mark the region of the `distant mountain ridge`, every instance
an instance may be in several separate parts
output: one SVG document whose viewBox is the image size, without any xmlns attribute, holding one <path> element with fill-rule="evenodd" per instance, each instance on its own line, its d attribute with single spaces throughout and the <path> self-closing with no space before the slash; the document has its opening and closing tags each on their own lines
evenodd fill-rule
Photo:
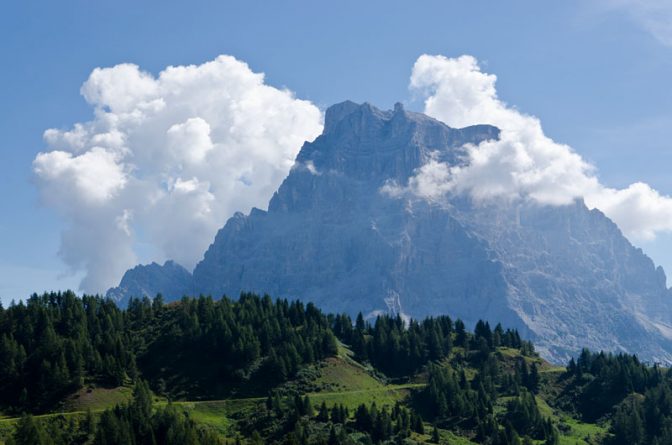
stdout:
<svg viewBox="0 0 672 445">
<path fill-rule="evenodd" d="M 271 200 L 267 211 L 252 209 L 249 215 L 235 214 L 219 232 L 192 274 L 175 264 L 139 266 L 127 272 L 119 285 L 107 294 L 123 304 L 131 296 L 162 294 L 169 299 L 193 293 L 238 295 L 241 290 L 312 300 L 327 311 L 372 314 L 387 310 L 386 300 L 394 302 L 394 309 L 414 318 L 446 313 L 470 323 L 482 318 L 515 327 L 534 341 L 544 356 L 558 362 L 584 348 L 635 352 L 643 359 L 672 363 L 672 301 L 662 269 L 626 240 L 614 223 L 597 210 L 589 210 L 581 200 L 566 206 L 542 206 L 525 201 L 476 204 L 462 196 L 432 203 L 410 196 L 391 197 L 380 190 L 391 181 L 404 186 L 420 167 L 432 159 L 456 165 L 464 163 L 465 145 L 499 137 L 499 129 L 484 124 L 456 130 L 423 114 L 405 111 L 399 103 L 391 111 L 382 111 L 370 105 L 345 102 L 327 109 L 323 135 L 303 145 L 292 170 Z"/>
<path fill-rule="evenodd" d="M 106 296 L 125 306 L 129 298 L 135 296 L 155 296 L 159 293 L 165 292 L 170 299 L 175 299 L 185 295 L 192 295 L 194 290 L 193 278 L 190 272 L 180 265 L 170 260 L 161 265 L 154 262 L 148 265 L 139 265 L 125 272 L 119 286 L 108 290 Z"/>
</svg>

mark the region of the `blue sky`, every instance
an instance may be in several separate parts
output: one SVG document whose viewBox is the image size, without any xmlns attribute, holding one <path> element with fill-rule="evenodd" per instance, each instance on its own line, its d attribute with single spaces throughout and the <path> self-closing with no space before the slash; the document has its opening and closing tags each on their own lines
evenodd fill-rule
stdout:
<svg viewBox="0 0 672 445">
<path fill-rule="evenodd" d="M 79 1 L 5 2 L 0 8 L 0 135 L 0 166 L 4 186 L 0 188 L 0 296 L 4 303 L 39 290 L 77 287 L 82 273 L 70 274 L 58 254 L 63 223 L 58 214 L 41 203 L 32 171 L 32 162 L 38 152 L 48 149 L 41 135 L 48 128 L 68 129 L 76 122 L 91 120 L 92 110 L 78 91 L 93 69 L 130 62 L 155 75 L 169 65 L 201 64 L 225 53 L 249 64 L 253 71 L 266 73 L 266 84 L 294 91 L 298 98 L 310 100 L 322 109 L 341 100 L 368 101 L 386 109 L 399 100 L 420 111 L 422 106 L 407 89 L 412 66 L 420 54 L 441 54 L 451 57 L 469 53 L 480 60 L 483 70 L 497 75 L 498 96 L 505 102 L 540 118 L 547 135 L 571 146 L 596 167 L 602 184 L 620 188 L 643 180 L 663 194 L 672 194 L 672 152 L 667 135 L 672 122 L 672 32 L 672 9 L 657 1 L 614 2 L 615 6 L 596 0 L 556 2 L 521 1 L 503 2 L 357 2 L 263 2 L 101 2 Z M 655 240 L 636 243 L 667 269 L 672 271 L 672 237 L 660 233 Z M 140 261 L 153 260 L 151 250 L 138 247 Z"/>
</svg>

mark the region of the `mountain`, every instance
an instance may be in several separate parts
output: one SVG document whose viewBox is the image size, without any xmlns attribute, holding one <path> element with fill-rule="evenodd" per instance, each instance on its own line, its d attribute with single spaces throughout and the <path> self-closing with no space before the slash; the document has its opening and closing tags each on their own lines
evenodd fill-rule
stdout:
<svg viewBox="0 0 672 445">
<path fill-rule="evenodd" d="M 168 300 L 175 300 L 187 295 L 193 295 L 194 287 L 191 273 L 181 265 L 169 260 L 162 265 L 154 262 L 148 265 L 139 265 L 125 272 L 119 286 L 108 290 L 106 296 L 116 301 L 120 306 L 125 307 L 132 296 L 149 296 L 153 297 L 160 293 L 165 293 Z"/>
<path fill-rule="evenodd" d="M 243 290 L 314 301 L 327 311 L 372 315 L 390 310 L 416 319 L 445 312 L 472 325 L 480 318 L 518 328 L 524 336 L 534 340 L 543 356 L 555 361 L 563 361 L 583 348 L 637 352 L 642 359 L 672 363 L 672 294 L 666 287 L 666 277 L 641 250 L 632 246 L 614 223 L 599 211 L 588 209 L 580 199 L 568 206 L 542 206 L 524 200 L 480 203 L 458 196 L 434 203 L 407 195 L 392 196 L 382 190 L 387 183 L 406 185 L 417 169 L 432 159 L 456 165 L 464 163 L 464 146 L 499 137 L 499 129 L 484 124 L 455 130 L 423 114 L 408 112 L 398 103 L 392 111 L 382 111 L 370 105 L 345 102 L 327 109 L 323 135 L 303 145 L 292 170 L 271 200 L 267 211 L 253 208 L 249 215 L 235 214 L 218 233 L 191 277 L 183 271 L 173 275 L 169 269 L 156 265 L 134 268 L 109 295 L 122 300 L 134 295 L 161 293 L 175 299 L 190 288 L 195 293 L 237 295 Z"/>
</svg>

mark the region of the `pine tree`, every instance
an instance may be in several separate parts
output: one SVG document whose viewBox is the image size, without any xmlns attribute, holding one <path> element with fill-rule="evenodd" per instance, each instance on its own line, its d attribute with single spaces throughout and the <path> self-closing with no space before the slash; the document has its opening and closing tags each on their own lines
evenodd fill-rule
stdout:
<svg viewBox="0 0 672 445">
<path fill-rule="evenodd" d="M 534 361 L 530 369 L 528 389 L 535 394 L 539 392 L 540 378 L 537 365 Z"/>
<path fill-rule="evenodd" d="M 264 445 L 264 442 L 260 434 L 256 431 L 254 431 L 251 436 L 250 441 L 251 445 Z"/>
<path fill-rule="evenodd" d="M 19 420 L 14 435 L 14 445 L 48 445 L 52 444 L 51 439 L 46 434 L 39 423 L 30 415 L 23 415 Z"/>
<path fill-rule="evenodd" d="M 366 327 L 366 326 L 363 315 L 360 311 L 356 318 L 355 328 L 358 332 L 362 332 L 363 333 Z"/>
<path fill-rule="evenodd" d="M 431 437 L 431 441 L 434 443 L 439 444 L 440 442 L 440 436 L 438 428 L 436 424 L 434 424 Z"/>
<path fill-rule="evenodd" d="M 456 341 L 456 345 L 467 348 L 467 338 L 468 340 L 466 329 L 464 323 L 459 319 L 455 321 Z"/>
<path fill-rule="evenodd" d="M 333 425 L 332 424 L 330 431 L 328 441 L 328 445 L 340 445 L 340 441 L 336 433 L 336 431 Z"/>
<path fill-rule="evenodd" d="M 314 415 L 314 411 L 308 395 L 305 395 L 302 402 L 303 407 L 302 408 L 302 414 L 307 416 L 309 417 L 313 417 Z"/>
<path fill-rule="evenodd" d="M 369 432 L 372 430 L 373 422 L 371 414 L 365 404 L 360 404 L 355 413 L 355 426 L 357 430 L 364 432 Z"/>
<path fill-rule="evenodd" d="M 321 405 L 320 406 L 317 418 L 318 421 L 323 422 L 327 422 L 329 419 L 329 412 L 325 402 L 323 401 Z M 333 419 L 333 415 L 332 417 L 332 421 L 335 422 Z"/>
<path fill-rule="evenodd" d="M 83 422 L 82 428 L 84 433 L 89 439 L 95 436 L 96 430 L 96 420 L 90 408 L 87 408 L 86 416 Z"/>
</svg>

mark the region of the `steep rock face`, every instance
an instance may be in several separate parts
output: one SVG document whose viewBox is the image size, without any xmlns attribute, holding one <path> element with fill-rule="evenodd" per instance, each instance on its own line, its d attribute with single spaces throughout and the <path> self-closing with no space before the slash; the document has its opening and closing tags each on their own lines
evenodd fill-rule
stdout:
<svg viewBox="0 0 672 445">
<path fill-rule="evenodd" d="M 185 295 L 192 295 L 194 290 L 192 274 L 180 265 L 172 261 L 167 261 L 162 265 L 152 263 L 148 265 L 139 265 L 127 271 L 122 278 L 119 286 L 108 290 L 106 296 L 116 301 L 118 305 L 125 307 L 131 297 L 140 298 L 145 296 L 153 298 L 160 292 L 166 300 L 173 300 L 178 299 Z"/>
<path fill-rule="evenodd" d="M 556 207 L 508 203 L 478 207 L 467 204 L 461 208 L 454 208 L 460 220 L 477 236 L 487 241 L 489 247 L 502 265 L 503 276 L 508 285 L 508 306 L 519 315 L 547 357 L 565 359 L 583 347 L 599 350 L 635 352 L 649 360 L 670 362 L 672 346 L 669 334 L 671 300 L 663 270 L 655 267 L 651 259 L 625 239 L 616 225 L 598 210 L 588 210 L 582 201 L 576 201 L 573 205 Z"/>
<path fill-rule="evenodd" d="M 624 238 L 618 228 L 599 211 L 589 209 L 580 201 L 561 207 L 540 206 L 527 202 L 498 202 L 478 205 L 461 196 L 433 204 L 407 195 L 394 197 L 380 191 L 390 181 L 403 185 L 431 158 L 456 165 L 464 161 L 464 145 L 498 137 L 498 129 L 484 125 L 455 130 L 422 114 L 407 112 L 398 104 L 393 111 L 381 111 L 369 105 L 346 102 L 327 109 L 324 133 L 314 141 L 303 145 L 295 165 L 269 204 L 268 211 L 253 209 L 249 215 L 236 214 L 222 228 L 189 279 L 183 272 L 176 285 L 180 292 L 167 292 L 168 281 L 146 280 L 138 289 L 162 289 L 163 295 L 177 295 L 193 283 L 193 293 L 236 296 L 242 290 L 313 301 L 328 311 L 371 314 L 387 310 L 388 302 L 413 318 L 446 313 L 472 323 L 481 318 L 520 328 L 523 334 L 535 340 L 546 357 L 562 361 L 582 348 L 634 351 L 646 360 L 672 361 L 670 292 L 666 289 L 664 272 Z M 125 276 L 120 289 L 137 291 Z"/>
<path fill-rule="evenodd" d="M 303 147 L 293 170 L 270 202 L 268 212 L 255 209 L 247 216 L 236 214 L 219 233 L 194 272 L 197 291 L 216 294 L 235 294 L 243 289 L 283 296 L 297 296 L 315 301 L 327 310 L 369 313 L 386 308 L 384 299 L 396 293 L 400 295 L 404 312 L 413 315 L 447 312 L 470 308 L 489 318 L 513 321 L 515 315 L 506 308 L 499 266 L 488 257 L 485 244 L 469 234 L 449 213 L 434 210 L 423 203 L 412 203 L 384 197 L 379 190 L 389 180 L 404 181 L 433 155 L 458 163 L 465 142 L 475 143 L 498 136 L 498 129 L 488 126 L 478 126 L 460 130 L 452 129 L 424 115 L 406 112 L 398 106 L 393 112 L 383 112 L 366 104 L 361 106 L 347 102 L 328 109 L 323 135 Z M 417 262 L 412 261 L 416 251 L 433 252 Z M 472 289 L 469 284 L 479 280 L 480 287 Z"/>
</svg>

